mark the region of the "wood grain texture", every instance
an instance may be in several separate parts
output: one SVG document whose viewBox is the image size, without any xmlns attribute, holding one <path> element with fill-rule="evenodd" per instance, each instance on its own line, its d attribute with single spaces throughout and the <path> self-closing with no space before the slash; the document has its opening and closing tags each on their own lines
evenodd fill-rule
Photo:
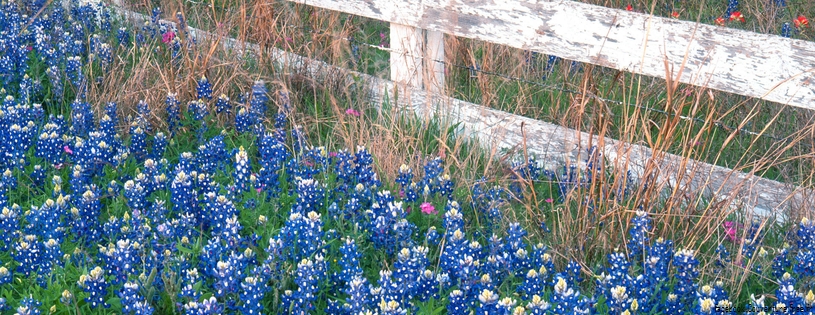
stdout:
<svg viewBox="0 0 815 315">
<path fill-rule="evenodd" d="M 424 40 L 423 31 L 419 28 L 391 23 L 390 26 L 390 41 L 391 49 L 389 61 L 390 61 L 390 77 L 392 81 L 408 84 L 413 87 L 422 87 L 424 70 L 423 69 L 423 44 Z"/>
<path fill-rule="evenodd" d="M 387 100 L 410 115 L 415 114 L 421 117 L 436 115 L 448 123 L 462 122 L 460 133 L 480 139 L 482 144 L 501 150 L 518 152 L 525 142 L 528 153 L 545 162 L 544 167 L 550 169 L 584 162 L 586 149 L 594 146 L 598 147 L 603 156 L 617 169 L 629 169 L 636 178 L 644 178 L 647 163 L 653 163 L 655 170 L 653 183 L 670 191 L 673 187 L 693 194 L 716 200 L 731 200 L 731 206 L 751 210 L 756 214 L 765 216 L 776 215 L 782 218 L 787 211 L 800 211 L 815 206 L 815 195 L 811 189 L 788 185 L 749 174 L 661 152 L 655 152 L 648 148 L 586 133 L 489 108 L 432 92 L 330 65 L 326 63 L 276 49 L 266 51 L 281 68 L 320 80 L 338 76 L 347 80 L 349 86 L 358 86 L 362 80 L 372 103 L 379 105 Z M 225 50 L 235 52 L 235 57 L 240 58 L 244 53 L 260 50 L 257 45 L 190 28 L 190 33 L 198 42 L 217 40 Z M 136 25 L 142 24 L 146 16 L 118 8 L 119 14 L 135 20 Z M 393 98 L 398 88 L 399 97 L 394 104 Z"/>
<path fill-rule="evenodd" d="M 426 31 L 426 43 L 424 48 L 426 56 L 425 60 L 426 78 L 425 89 L 434 92 L 445 94 L 445 65 L 442 61 L 445 59 L 444 40 L 444 33 L 436 31 Z"/>
<path fill-rule="evenodd" d="M 651 16 L 639 13 L 596 6 L 573 1 L 549 0 L 481 0 L 465 1 L 443 0 L 289 0 L 296 2 L 371 18 L 509 46 L 574 60 L 661 78 L 669 76 L 681 82 L 809 109 L 815 109 L 815 42 L 804 41 L 722 27 Z"/>
</svg>

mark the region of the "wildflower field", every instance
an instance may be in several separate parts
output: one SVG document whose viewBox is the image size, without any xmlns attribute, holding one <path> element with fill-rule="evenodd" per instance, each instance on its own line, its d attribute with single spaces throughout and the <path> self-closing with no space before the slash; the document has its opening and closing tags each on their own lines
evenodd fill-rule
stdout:
<svg viewBox="0 0 815 315">
<path fill-rule="evenodd" d="M 434 117 L 402 117 L 387 104 L 368 104 L 357 88 L 330 79 L 320 82 L 274 65 L 264 56 L 221 51 L 218 44 L 192 41 L 187 23 L 250 40 L 379 74 L 384 68 L 376 53 L 350 44 L 340 47 L 320 36 L 278 34 L 246 33 L 246 24 L 275 26 L 285 13 L 289 21 L 370 26 L 357 32 L 387 45 L 382 25 L 307 10 L 293 5 L 266 6 L 244 2 L 167 4 L 167 10 L 148 2 L 132 5 L 152 18 L 135 26 L 103 2 L 7 0 L 0 5 L 0 246 L 0 311 L 4 314 L 611 314 L 813 314 L 815 302 L 815 222 L 795 216 L 786 221 L 760 217 L 701 197 L 672 195 L 616 172 L 601 155 L 590 153 L 583 163 L 547 169 L 534 156 L 489 152 Z M 464 78 L 458 96 L 494 102 L 510 90 L 524 94 L 521 86 L 486 89 L 493 84 L 479 75 L 468 76 L 480 66 L 478 61 L 449 73 Z M 769 177 L 787 176 L 804 184 L 812 166 L 807 154 L 768 166 L 757 163 L 745 167 L 773 169 Z M 552 106 L 527 113 L 535 118 L 558 112 L 562 96 L 538 96 Z M 799 17 L 794 35 L 805 40 L 811 35 Z M 724 149 L 729 140 L 704 145 L 702 152 Z M 740 161 L 758 146 L 731 153 Z M 572 70 L 563 68 L 564 77 L 549 79 L 569 83 Z M 492 47 L 477 52 L 482 67 Z M 706 119 L 742 119 L 701 114 Z M 683 134 L 665 135 L 666 144 Z M 800 138 L 790 147 L 807 147 Z"/>
</svg>

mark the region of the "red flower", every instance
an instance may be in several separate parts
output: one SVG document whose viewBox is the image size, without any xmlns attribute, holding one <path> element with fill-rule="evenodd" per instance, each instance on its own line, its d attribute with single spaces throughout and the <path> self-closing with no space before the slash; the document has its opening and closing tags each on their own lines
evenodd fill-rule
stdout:
<svg viewBox="0 0 815 315">
<path fill-rule="evenodd" d="M 361 115 L 362 114 L 358 111 L 352 108 L 348 108 L 345 112 L 348 116 L 349 115 L 357 117 L 360 117 Z"/>
<path fill-rule="evenodd" d="M 809 26 L 809 22 L 807 18 L 803 15 L 799 15 L 796 19 L 793 20 L 794 24 L 794 25 L 796 28 L 805 27 Z"/>
<path fill-rule="evenodd" d="M 674 10 L 671 14 L 672 17 L 675 18 L 679 18 L 680 14 L 679 12 L 675 11 Z"/>
<path fill-rule="evenodd" d="M 743 23 L 746 22 L 745 18 L 740 11 L 735 11 L 733 12 L 732 12 L 729 18 L 730 21 L 738 21 Z"/>
<path fill-rule="evenodd" d="M 626 6 L 626 10 L 629 11 L 633 11 L 633 8 L 631 4 L 629 4 Z"/>
<path fill-rule="evenodd" d="M 438 213 L 435 209 L 433 205 L 428 202 L 425 202 L 420 205 L 421 212 L 424 214 L 436 214 Z"/>
<path fill-rule="evenodd" d="M 715 23 L 720 26 L 724 26 L 725 24 L 725 19 L 723 17 L 719 17 L 715 19 Z"/>
<path fill-rule="evenodd" d="M 164 33 L 162 37 L 162 42 L 166 44 L 168 44 L 172 42 L 175 37 L 175 33 L 171 31 L 167 31 L 169 32 Z"/>
</svg>

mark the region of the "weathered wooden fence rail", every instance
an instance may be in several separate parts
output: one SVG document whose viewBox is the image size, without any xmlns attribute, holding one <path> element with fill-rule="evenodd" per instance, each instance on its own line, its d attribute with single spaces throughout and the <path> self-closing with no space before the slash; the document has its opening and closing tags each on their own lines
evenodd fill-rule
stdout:
<svg viewBox="0 0 815 315">
<path fill-rule="evenodd" d="M 384 21 L 392 23 L 391 44 L 393 48 L 411 48 L 420 31 L 406 28 L 422 29 L 490 42 L 564 58 L 661 78 L 669 76 L 676 81 L 809 109 L 815 109 L 815 42 L 790 39 L 777 36 L 652 16 L 645 14 L 596 6 L 574 1 L 552 0 L 488 0 L 466 1 L 441 0 L 289 0 L 295 2 Z"/>
<path fill-rule="evenodd" d="M 730 200 L 738 206 L 752 209 L 759 215 L 779 214 L 781 210 L 806 208 L 815 205 L 813 190 L 789 185 L 741 172 L 662 152 L 656 152 L 644 146 L 626 143 L 507 113 L 443 95 L 443 69 L 435 65 L 423 65 L 422 60 L 443 57 L 441 34 L 436 31 L 425 32 L 414 27 L 392 26 L 391 32 L 393 52 L 398 55 L 391 57 L 391 73 L 393 80 L 381 79 L 273 48 L 267 49 L 264 53 L 270 54 L 273 60 L 286 68 L 320 79 L 330 76 L 343 77 L 350 83 L 362 78 L 367 84 L 372 102 L 382 104 L 388 96 L 404 109 L 422 116 L 436 115 L 450 122 L 461 122 L 465 132 L 480 139 L 486 144 L 505 149 L 517 149 L 524 143 L 528 152 L 551 162 L 550 167 L 579 161 L 586 148 L 596 146 L 618 169 L 629 169 L 637 176 L 642 176 L 645 169 L 657 169 L 657 183 L 664 187 L 677 187 L 685 191 Z M 334 2 L 318 0 L 314 1 L 324 5 L 333 4 L 329 8 L 352 13 L 397 20 L 396 12 L 408 14 L 413 11 L 396 6 L 389 9 L 378 9 L 381 3 L 393 3 L 389 0 L 374 3 L 352 0 Z M 199 41 L 208 40 L 219 41 L 225 50 L 261 51 L 257 45 L 190 28 L 190 34 Z M 148 18 L 142 15 L 116 7 L 120 14 L 136 20 L 138 26 Z M 486 2 L 479 2 L 484 11 L 488 7 Z M 405 50 L 414 51 L 410 54 L 398 53 Z M 414 1 L 404 1 L 402 5 L 409 5 Z M 391 97 L 398 93 L 399 98 L 395 100 Z M 454 24 L 447 28 L 458 29 Z M 584 57 L 574 59 L 585 61 Z M 469 22 L 470 27 L 477 27 Z M 562 55 L 569 58 L 573 55 Z"/>
</svg>

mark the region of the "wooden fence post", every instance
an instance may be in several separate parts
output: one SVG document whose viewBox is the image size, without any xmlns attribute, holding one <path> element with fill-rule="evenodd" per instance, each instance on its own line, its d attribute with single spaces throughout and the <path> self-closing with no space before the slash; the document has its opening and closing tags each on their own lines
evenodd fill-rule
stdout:
<svg viewBox="0 0 815 315">
<path fill-rule="evenodd" d="M 392 81 L 412 87 L 422 88 L 422 61 L 423 51 L 422 47 L 423 41 L 423 33 L 421 29 L 414 27 L 391 23 L 390 26 L 390 44 L 391 48 L 390 59 L 390 77 Z"/>
<path fill-rule="evenodd" d="M 444 32 L 432 31 L 428 30 L 426 33 L 426 43 L 425 47 L 426 51 L 425 59 L 426 79 L 425 89 L 429 91 L 444 94 L 445 88 L 445 69 Z"/>
</svg>

